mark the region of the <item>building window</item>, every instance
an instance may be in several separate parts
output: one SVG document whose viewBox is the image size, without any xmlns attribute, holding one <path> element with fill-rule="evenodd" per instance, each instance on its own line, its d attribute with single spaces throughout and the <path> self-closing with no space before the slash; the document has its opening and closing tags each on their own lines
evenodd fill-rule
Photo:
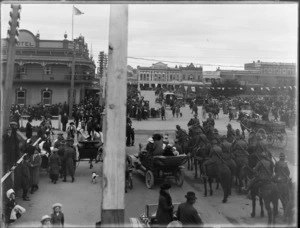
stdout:
<svg viewBox="0 0 300 228">
<path fill-rule="evenodd" d="M 47 90 L 43 90 L 42 93 L 42 104 L 47 105 L 51 105 L 52 101 L 52 91 L 45 89 Z"/>
<path fill-rule="evenodd" d="M 51 75 L 52 74 L 52 70 L 51 66 L 46 66 L 44 69 L 44 74 L 47 75 Z"/>
<path fill-rule="evenodd" d="M 17 105 L 21 105 L 22 106 L 26 104 L 26 91 L 22 90 L 17 90 L 16 95 L 16 103 Z"/>
<path fill-rule="evenodd" d="M 22 65 L 24 66 L 19 66 L 19 70 L 18 68 L 20 74 L 26 74 L 26 66 Z"/>
</svg>

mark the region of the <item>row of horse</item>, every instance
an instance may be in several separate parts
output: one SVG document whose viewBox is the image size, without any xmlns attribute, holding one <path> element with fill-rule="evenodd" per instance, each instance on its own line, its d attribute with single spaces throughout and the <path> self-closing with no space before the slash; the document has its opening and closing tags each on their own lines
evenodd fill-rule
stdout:
<svg viewBox="0 0 300 228">
<path fill-rule="evenodd" d="M 231 189 L 235 180 L 236 185 L 239 193 L 242 193 L 242 187 L 247 185 L 250 179 L 254 178 L 254 173 L 253 169 L 259 160 L 259 158 L 256 152 L 258 149 L 258 139 L 253 138 L 248 147 L 249 156 L 242 159 L 238 157 L 234 158 L 235 165 L 233 165 L 226 160 L 220 159 L 220 163 L 217 165 L 211 165 L 206 168 L 206 176 L 202 178 L 204 186 L 204 195 L 207 196 L 207 183 L 210 188 L 210 195 L 213 196 L 212 183 L 214 179 L 217 181 L 217 189 L 220 182 L 224 194 L 222 203 L 228 202 L 227 201 L 228 196 L 231 195 Z M 263 205 L 268 212 L 268 224 L 275 224 L 278 211 L 278 201 L 281 201 L 284 211 L 284 220 L 290 222 L 292 221 L 293 196 L 295 188 L 290 180 L 285 183 L 278 183 L 271 181 L 255 184 L 250 190 L 250 194 L 252 202 L 252 210 L 251 217 L 255 217 L 256 199 L 258 195 L 261 208 L 261 216 L 264 217 L 264 212 Z M 204 172 L 203 164 L 209 157 L 210 150 L 208 137 L 206 137 L 207 132 L 204 127 L 204 134 L 194 133 L 196 134 L 189 134 L 193 137 L 188 136 L 184 139 L 180 139 L 181 144 L 183 151 L 185 151 L 189 158 L 188 163 L 188 170 L 195 170 L 195 178 L 198 178 L 198 168 L 201 175 Z"/>
</svg>

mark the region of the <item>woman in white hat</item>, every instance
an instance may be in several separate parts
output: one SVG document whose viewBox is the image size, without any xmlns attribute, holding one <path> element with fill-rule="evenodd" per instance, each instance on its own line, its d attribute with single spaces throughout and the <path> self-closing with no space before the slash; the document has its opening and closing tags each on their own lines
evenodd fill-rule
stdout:
<svg viewBox="0 0 300 228">
<path fill-rule="evenodd" d="M 7 198 L 5 202 L 5 208 L 4 206 L 5 212 L 5 223 L 8 224 L 9 224 L 15 221 L 16 220 L 11 220 L 10 217 L 11 213 L 13 209 L 16 205 L 15 198 L 15 193 L 13 189 L 9 189 L 6 193 Z"/>
<path fill-rule="evenodd" d="M 56 203 L 52 205 L 53 213 L 51 215 L 51 223 L 53 227 L 64 227 L 64 215 L 61 210 L 62 206 L 62 204 L 58 203 Z"/>
<path fill-rule="evenodd" d="M 47 215 L 44 215 L 41 219 L 40 223 L 41 221 L 41 228 L 48 228 L 52 227 L 51 222 L 51 217 Z"/>
</svg>

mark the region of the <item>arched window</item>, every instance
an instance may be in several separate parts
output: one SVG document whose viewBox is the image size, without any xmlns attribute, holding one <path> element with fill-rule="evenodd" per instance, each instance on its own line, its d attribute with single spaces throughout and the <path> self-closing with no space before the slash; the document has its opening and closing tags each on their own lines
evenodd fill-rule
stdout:
<svg viewBox="0 0 300 228">
<path fill-rule="evenodd" d="M 52 103 L 52 90 L 49 90 L 47 87 L 46 89 L 41 91 L 41 100 L 42 104 L 47 105 L 51 105 Z"/>
<path fill-rule="evenodd" d="M 18 89 L 16 91 L 16 104 L 20 105 L 21 106 L 26 105 L 26 97 L 27 91 L 25 90 L 22 87 Z"/>
</svg>

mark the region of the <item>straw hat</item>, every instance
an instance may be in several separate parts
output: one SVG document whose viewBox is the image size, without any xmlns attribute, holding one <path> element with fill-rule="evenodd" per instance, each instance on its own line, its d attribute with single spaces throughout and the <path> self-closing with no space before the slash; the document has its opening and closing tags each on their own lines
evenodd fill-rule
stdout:
<svg viewBox="0 0 300 228">
<path fill-rule="evenodd" d="M 58 203 L 56 203 L 52 205 L 52 209 L 56 209 L 54 208 L 58 207 L 62 208 L 62 204 Z"/>
<path fill-rule="evenodd" d="M 10 189 L 6 192 L 7 198 L 10 198 L 10 196 L 13 192 L 14 193 L 16 192 L 12 189 Z"/>
<path fill-rule="evenodd" d="M 45 220 L 49 219 L 50 221 L 51 217 L 47 215 L 44 215 L 41 219 L 40 223 L 41 222 L 42 224 Z"/>
</svg>

